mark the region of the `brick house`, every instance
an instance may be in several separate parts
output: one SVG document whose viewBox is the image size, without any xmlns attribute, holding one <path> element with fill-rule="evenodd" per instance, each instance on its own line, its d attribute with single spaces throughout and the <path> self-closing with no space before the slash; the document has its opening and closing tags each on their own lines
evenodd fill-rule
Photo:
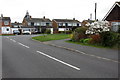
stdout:
<svg viewBox="0 0 120 80">
<path fill-rule="evenodd" d="M 53 30 L 54 28 L 54 33 L 58 33 L 62 31 L 69 31 L 81 26 L 81 23 L 77 20 L 74 19 L 76 18 L 72 19 L 53 19 L 52 22 Z"/>
<path fill-rule="evenodd" d="M 26 28 L 29 27 L 33 28 L 31 27 L 35 28 L 35 29 L 38 33 L 42 33 L 45 32 L 46 29 L 50 29 L 53 34 L 52 23 L 52 21 L 50 19 L 46 18 L 45 19 L 45 15 L 43 18 L 33 18 L 30 16 L 28 11 L 27 11 L 22 23 L 25 29 L 26 26 Z"/>
<path fill-rule="evenodd" d="M 3 14 L 1 14 L 0 21 L 0 34 L 11 34 L 11 21 L 10 17 L 3 17 Z"/>
<path fill-rule="evenodd" d="M 105 21 L 106 20 L 110 22 L 110 26 L 112 26 L 111 29 L 116 32 L 117 32 L 120 27 L 120 2 L 115 2 L 111 9 L 110 9 L 103 19 Z"/>
</svg>

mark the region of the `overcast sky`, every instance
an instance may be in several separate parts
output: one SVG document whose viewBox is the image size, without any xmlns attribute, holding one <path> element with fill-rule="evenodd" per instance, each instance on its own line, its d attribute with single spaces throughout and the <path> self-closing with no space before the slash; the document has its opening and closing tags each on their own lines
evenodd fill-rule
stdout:
<svg viewBox="0 0 120 80">
<path fill-rule="evenodd" d="M 79 21 L 83 21 L 82 20 L 90 18 L 90 14 L 92 13 L 92 19 L 94 19 L 94 15 L 95 3 L 97 3 L 97 19 L 101 20 L 106 14 L 116 1 L 117 0 L 0 0 L 0 14 L 4 14 L 2 15 L 6 17 L 11 17 L 12 22 L 19 21 L 17 22 L 22 22 L 23 18 L 25 15 L 27 10 L 28 10 L 31 16 L 35 18 L 43 18 L 41 17 L 46 16 L 46 18 L 55 19 L 71 19 L 75 18 L 79 20 Z"/>
</svg>

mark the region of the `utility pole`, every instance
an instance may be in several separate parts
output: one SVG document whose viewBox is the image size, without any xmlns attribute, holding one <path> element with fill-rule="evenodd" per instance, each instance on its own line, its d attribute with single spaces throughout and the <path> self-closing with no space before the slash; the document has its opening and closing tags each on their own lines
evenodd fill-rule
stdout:
<svg viewBox="0 0 120 80">
<path fill-rule="evenodd" d="M 90 20 L 92 20 L 92 12 L 90 15 Z"/>
<path fill-rule="evenodd" d="M 96 18 L 97 8 L 97 3 L 95 3 L 95 20 L 96 22 Z"/>
</svg>

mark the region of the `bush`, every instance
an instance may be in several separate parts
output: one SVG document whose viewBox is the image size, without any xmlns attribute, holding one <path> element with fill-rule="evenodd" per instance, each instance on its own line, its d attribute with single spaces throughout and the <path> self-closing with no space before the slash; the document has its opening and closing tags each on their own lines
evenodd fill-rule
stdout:
<svg viewBox="0 0 120 80">
<path fill-rule="evenodd" d="M 101 42 L 101 38 L 99 34 L 97 35 L 90 35 L 91 40 L 90 41 L 89 43 L 92 44 L 100 44 Z"/>
<path fill-rule="evenodd" d="M 88 39 L 84 39 L 83 42 L 84 44 L 85 42 L 85 44 L 90 42 L 92 39 L 90 38 L 86 38 Z"/>
<path fill-rule="evenodd" d="M 47 34 L 51 34 L 51 30 L 50 29 L 46 29 L 45 33 Z"/>
<path fill-rule="evenodd" d="M 101 45 L 104 46 L 112 47 L 118 43 L 119 43 L 120 38 L 119 40 L 118 37 L 119 39 L 119 35 L 114 32 L 103 32 L 99 35 L 101 35 Z"/>
<path fill-rule="evenodd" d="M 87 29 L 86 27 L 79 27 L 78 29 L 77 27 L 73 33 L 73 35 L 72 40 L 75 41 L 80 41 L 80 39 L 84 39 L 88 37 L 87 36 L 85 33 Z"/>
</svg>

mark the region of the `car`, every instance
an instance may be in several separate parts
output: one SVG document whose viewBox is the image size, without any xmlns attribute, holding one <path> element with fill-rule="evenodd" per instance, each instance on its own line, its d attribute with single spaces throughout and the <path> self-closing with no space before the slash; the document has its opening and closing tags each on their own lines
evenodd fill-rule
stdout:
<svg viewBox="0 0 120 80">
<path fill-rule="evenodd" d="M 19 30 L 15 30 L 14 29 L 13 34 L 19 35 L 20 33 L 20 31 Z"/>
<path fill-rule="evenodd" d="M 23 34 L 31 34 L 31 32 L 29 31 L 23 31 Z"/>
</svg>

